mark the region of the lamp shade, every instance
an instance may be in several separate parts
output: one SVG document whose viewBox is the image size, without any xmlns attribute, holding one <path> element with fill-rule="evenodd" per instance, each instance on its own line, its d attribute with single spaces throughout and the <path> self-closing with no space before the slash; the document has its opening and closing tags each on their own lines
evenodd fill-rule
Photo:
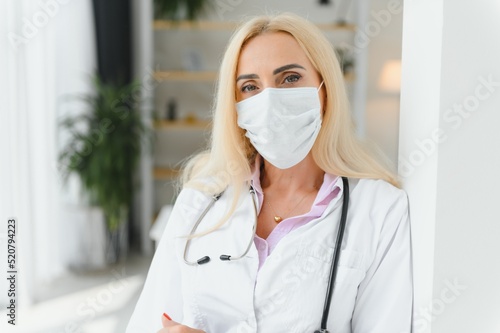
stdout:
<svg viewBox="0 0 500 333">
<path fill-rule="evenodd" d="M 378 86 L 381 91 L 391 93 L 400 93 L 401 75 L 401 60 L 388 60 L 384 65 L 381 72 L 378 83 Z"/>
</svg>

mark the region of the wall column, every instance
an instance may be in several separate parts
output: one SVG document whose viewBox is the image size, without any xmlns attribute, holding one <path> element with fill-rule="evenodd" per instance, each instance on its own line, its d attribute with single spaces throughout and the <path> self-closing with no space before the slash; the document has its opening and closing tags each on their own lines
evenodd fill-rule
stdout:
<svg viewBox="0 0 500 333">
<path fill-rule="evenodd" d="M 407 0 L 404 5 L 403 56 L 400 133 L 399 170 L 410 198 L 415 266 L 415 333 L 474 332 L 491 333 L 500 331 L 500 284 L 500 175 L 500 66 L 498 60 L 500 56 L 500 19 L 500 5 L 494 1 L 439 0 Z"/>
</svg>

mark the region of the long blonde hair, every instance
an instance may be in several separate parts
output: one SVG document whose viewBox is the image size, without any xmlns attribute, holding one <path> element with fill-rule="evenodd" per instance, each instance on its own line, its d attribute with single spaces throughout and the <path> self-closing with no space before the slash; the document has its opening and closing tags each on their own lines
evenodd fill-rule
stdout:
<svg viewBox="0 0 500 333">
<path fill-rule="evenodd" d="M 245 132 L 237 124 L 236 100 L 235 96 L 237 64 L 242 47 L 252 38 L 265 33 L 284 32 L 293 36 L 301 47 L 324 82 L 326 93 L 326 100 L 321 129 L 312 149 L 313 158 L 319 167 L 326 172 L 341 176 L 361 178 L 383 179 L 398 187 L 397 178 L 375 159 L 356 137 L 353 123 L 349 109 L 349 105 L 342 72 L 332 46 L 315 25 L 294 14 L 286 13 L 273 16 L 262 16 L 256 17 L 245 23 L 234 33 L 228 45 L 220 67 L 216 97 L 214 103 L 212 132 L 209 150 L 194 157 L 185 166 L 181 179 L 181 185 L 185 187 L 193 187 L 209 194 L 220 193 L 229 186 L 234 186 L 236 195 L 225 217 L 219 225 L 223 223 L 235 208 L 238 200 L 239 193 L 246 188 L 245 182 L 251 177 L 251 167 L 255 160 L 256 150 L 245 136 Z"/>
</svg>

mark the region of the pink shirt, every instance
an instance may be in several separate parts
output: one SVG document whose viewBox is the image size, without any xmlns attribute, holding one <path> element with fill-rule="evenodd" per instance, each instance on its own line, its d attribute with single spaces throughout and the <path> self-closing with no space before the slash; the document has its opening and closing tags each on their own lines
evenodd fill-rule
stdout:
<svg viewBox="0 0 500 333">
<path fill-rule="evenodd" d="M 259 256 L 259 270 L 267 258 L 278 244 L 278 242 L 290 232 L 308 223 L 316 218 L 321 217 L 331 200 L 338 195 L 340 188 L 335 185 L 338 178 L 339 177 L 331 174 L 325 173 L 322 185 L 309 212 L 302 215 L 286 218 L 277 225 L 266 239 L 260 237 L 255 234 L 254 242 L 257 248 Z M 256 167 L 252 175 L 251 181 L 258 198 L 258 211 L 260 212 L 264 198 L 264 194 L 260 182 L 260 168 Z"/>
</svg>

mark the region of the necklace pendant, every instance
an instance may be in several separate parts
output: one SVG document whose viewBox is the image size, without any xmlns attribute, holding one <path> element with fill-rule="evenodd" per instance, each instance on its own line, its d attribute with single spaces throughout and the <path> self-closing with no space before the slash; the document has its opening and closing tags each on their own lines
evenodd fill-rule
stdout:
<svg viewBox="0 0 500 333">
<path fill-rule="evenodd" d="M 278 223 L 282 221 L 282 217 L 278 216 L 274 216 L 274 219 L 276 223 Z"/>
</svg>

